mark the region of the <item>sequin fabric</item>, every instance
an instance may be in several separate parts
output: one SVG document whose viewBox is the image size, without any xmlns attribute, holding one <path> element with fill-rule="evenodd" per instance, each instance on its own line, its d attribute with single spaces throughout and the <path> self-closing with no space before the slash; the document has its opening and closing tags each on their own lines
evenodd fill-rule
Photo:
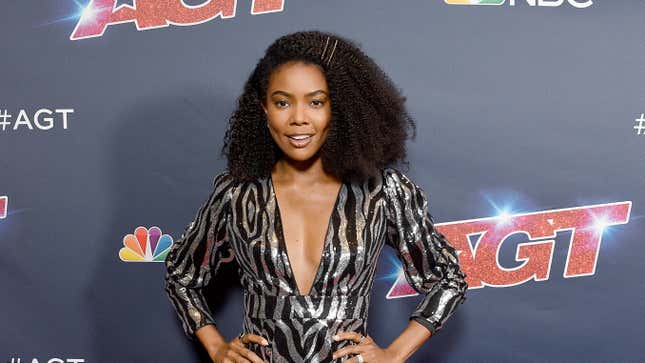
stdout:
<svg viewBox="0 0 645 363">
<path fill-rule="evenodd" d="M 371 288 L 379 254 L 385 244 L 393 248 L 402 264 L 408 284 L 425 297 L 409 316 L 436 334 L 466 297 L 466 275 L 460 268 L 457 252 L 441 233 L 435 229 L 425 192 L 403 173 L 394 168 L 384 168 L 379 176 L 360 182 L 345 182 L 340 188 L 328 226 L 322 256 L 309 295 L 303 295 L 298 289 L 286 250 L 278 206 L 271 177 L 236 183 L 226 170 L 214 177 L 212 191 L 180 238 L 172 246 L 166 258 L 165 289 L 189 339 L 195 340 L 195 330 L 216 322 L 201 292 L 222 263 L 235 259 L 239 267 L 244 307 L 243 332 L 256 334 L 269 339 L 268 347 L 252 343 L 245 345 L 268 362 L 341 362 L 355 356 L 351 354 L 332 360 L 333 352 L 349 344 L 358 344 L 348 340 L 335 341 L 331 338 L 339 331 L 353 331 L 366 335 Z"/>
</svg>

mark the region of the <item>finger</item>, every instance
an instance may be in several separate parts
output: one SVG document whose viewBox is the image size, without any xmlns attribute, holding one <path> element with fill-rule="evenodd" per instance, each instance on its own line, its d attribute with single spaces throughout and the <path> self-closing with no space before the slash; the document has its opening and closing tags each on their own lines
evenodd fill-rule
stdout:
<svg viewBox="0 0 645 363">
<path fill-rule="evenodd" d="M 240 355 L 249 361 L 253 363 L 264 363 L 264 362 L 256 353 L 249 349 L 243 346 L 244 347 L 239 347 L 234 350 Z"/>
<path fill-rule="evenodd" d="M 256 343 L 262 345 L 266 345 L 265 342 L 268 343 L 268 342 L 264 337 L 254 334 L 245 334 L 244 337 L 247 342 L 251 342 Z"/>
<path fill-rule="evenodd" d="M 253 363 L 264 363 L 264 360 L 257 355 L 257 354 L 250 350 L 246 349 L 243 353 L 243 356 L 249 361 Z"/>
<path fill-rule="evenodd" d="M 361 339 L 362 339 L 362 335 L 357 332 L 351 331 L 346 331 L 338 333 L 334 338 L 338 337 L 339 338 L 335 340 L 345 340 L 345 339 L 354 341 L 360 343 Z"/>
<path fill-rule="evenodd" d="M 354 357 L 348 358 L 348 359 L 343 362 L 345 363 L 358 363 L 359 361 L 358 357 L 356 356 L 352 356 Z M 369 363 L 370 361 L 371 360 L 367 360 L 363 355 L 364 359 L 363 360 L 364 363 Z"/>
<path fill-rule="evenodd" d="M 236 363 L 248 363 L 249 361 L 241 355 L 234 350 L 229 350 L 228 353 L 228 358 L 232 360 Z"/>
<path fill-rule="evenodd" d="M 333 359 L 336 359 L 344 356 L 350 354 L 357 354 L 362 352 L 363 350 L 363 346 L 355 345 L 352 345 L 341 348 L 333 353 Z"/>
</svg>

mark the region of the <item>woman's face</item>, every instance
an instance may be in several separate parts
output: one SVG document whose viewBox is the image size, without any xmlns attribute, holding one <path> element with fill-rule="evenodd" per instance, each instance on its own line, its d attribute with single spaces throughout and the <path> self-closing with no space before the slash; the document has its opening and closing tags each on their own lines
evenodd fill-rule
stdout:
<svg viewBox="0 0 645 363">
<path fill-rule="evenodd" d="M 278 67 L 270 76 L 266 97 L 266 105 L 262 105 L 267 117 L 269 130 L 274 140 L 288 158 L 299 161 L 307 160 L 313 157 L 320 149 L 327 137 L 331 115 L 330 99 L 327 83 L 324 75 L 318 66 L 299 62 L 289 62 Z"/>
</svg>

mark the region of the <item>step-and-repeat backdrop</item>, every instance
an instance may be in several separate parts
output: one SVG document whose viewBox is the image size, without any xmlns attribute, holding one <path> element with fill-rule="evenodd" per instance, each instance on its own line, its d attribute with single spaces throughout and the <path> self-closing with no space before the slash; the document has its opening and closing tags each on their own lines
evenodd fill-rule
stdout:
<svg viewBox="0 0 645 363">
<path fill-rule="evenodd" d="M 645 362 L 645 258 L 643 207 L 645 203 L 645 3 L 637 0 L 407 0 L 248 1 L 182 0 L 53 0 L 45 1 L 4 1 L 0 13 L 0 281 L 0 362 L 207 362 L 208 357 L 198 344 L 186 338 L 163 287 L 165 252 L 196 214 L 216 175 L 227 163 L 219 156 L 227 121 L 249 73 L 272 40 L 290 32 L 314 29 L 334 32 L 358 42 L 405 93 L 410 113 L 418 123 L 417 138 L 409 143 L 410 176 L 428 193 L 430 210 L 439 228 L 457 246 L 469 286 L 468 297 L 445 326 L 413 355 L 409 362 Z M 384 248 L 378 264 L 367 330 L 379 345 L 386 346 L 408 325 L 408 315 L 422 298 L 405 283 L 400 262 L 391 248 Z M 234 268 L 223 268 L 206 291 L 221 333 L 231 340 L 242 328 L 241 288 Z"/>
</svg>

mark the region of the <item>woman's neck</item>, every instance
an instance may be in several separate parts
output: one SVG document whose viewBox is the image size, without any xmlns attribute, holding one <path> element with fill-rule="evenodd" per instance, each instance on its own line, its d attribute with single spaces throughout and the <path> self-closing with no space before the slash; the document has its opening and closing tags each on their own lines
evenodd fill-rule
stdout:
<svg viewBox="0 0 645 363">
<path fill-rule="evenodd" d="M 278 180 L 283 183 L 308 185 L 339 181 L 336 177 L 324 171 L 320 156 L 303 161 L 283 158 L 276 162 L 272 171 L 272 178 L 274 181 Z"/>
</svg>

